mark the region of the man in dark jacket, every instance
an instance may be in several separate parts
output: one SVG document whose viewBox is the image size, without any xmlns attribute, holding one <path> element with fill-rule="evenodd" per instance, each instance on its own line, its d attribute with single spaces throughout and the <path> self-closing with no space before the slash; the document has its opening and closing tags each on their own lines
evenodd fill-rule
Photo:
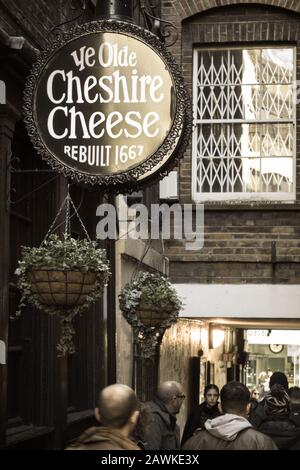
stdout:
<svg viewBox="0 0 300 470">
<path fill-rule="evenodd" d="M 157 396 L 151 401 L 146 403 L 146 407 L 150 414 L 149 423 L 144 434 L 143 439 L 144 445 L 146 450 L 176 450 L 180 448 L 180 433 L 178 425 L 176 423 L 176 416 L 179 412 L 185 397 L 181 384 L 174 381 L 168 381 L 161 384 L 158 389 Z"/>
<path fill-rule="evenodd" d="M 253 429 L 246 417 L 249 411 L 250 393 L 244 384 L 237 382 L 230 382 L 222 388 L 220 396 L 222 409 L 225 414 L 211 420 L 207 420 L 204 425 L 204 429 L 198 432 L 186 442 L 182 449 L 186 450 L 276 450 L 277 448 L 271 438 Z"/>
<path fill-rule="evenodd" d="M 95 412 L 96 419 L 101 422 L 102 426 L 89 428 L 73 443 L 65 450 L 141 450 L 129 437 L 136 424 L 139 415 L 138 408 L 138 400 L 133 390 L 126 385 L 118 384 L 114 384 L 103 389 L 100 394 L 99 399 L 99 405 Z"/>
</svg>

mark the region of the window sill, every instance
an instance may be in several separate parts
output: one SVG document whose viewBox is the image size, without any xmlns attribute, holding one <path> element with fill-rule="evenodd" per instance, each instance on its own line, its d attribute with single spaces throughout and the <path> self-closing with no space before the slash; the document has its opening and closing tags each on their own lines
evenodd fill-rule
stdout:
<svg viewBox="0 0 300 470">
<path fill-rule="evenodd" d="M 84 410 L 80 411 L 72 411 L 68 413 L 67 418 L 67 423 L 68 425 L 76 423 L 81 421 L 85 419 L 89 419 L 94 417 L 94 410 Z"/>
<path fill-rule="evenodd" d="M 300 210 L 300 202 L 286 202 L 282 201 L 278 202 L 270 201 L 271 202 L 261 201 L 250 202 L 244 201 L 216 201 L 214 202 L 210 201 L 208 202 L 203 202 L 206 211 L 230 211 L 234 210 L 239 211 L 239 210 L 260 211 L 289 211 Z M 196 203 L 200 205 L 200 202 Z"/>
<path fill-rule="evenodd" d="M 54 431 L 54 427 L 42 427 L 31 425 L 21 425 L 16 427 L 10 428 L 7 430 L 6 439 L 6 444 L 8 448 L 17 444 L 21 442 L 27 441 L 38 437 L 50 434 Z"/>
</svg>

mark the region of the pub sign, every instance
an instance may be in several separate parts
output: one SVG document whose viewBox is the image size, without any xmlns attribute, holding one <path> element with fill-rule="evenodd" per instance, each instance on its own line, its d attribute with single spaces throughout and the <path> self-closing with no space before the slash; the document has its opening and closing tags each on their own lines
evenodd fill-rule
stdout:
<svg viewBox="0 0 300 470">
<path fill-rule="evenodd" d="M 130 23 L 109 20 L 94 22 L 75 27 L 68 32 L 62 33 L 40 55 L 32 70 L 26 85 L 24 105 L 25 121 L 29 135 L 37 151 L 55 169 L 73 180 L 102 185 L 106 188 L 120 191 L 141 186 L 144 182 L 164 174 L 182 154 L 188 142 L 191 130 L 190 101 L 181 75 L 171 55 L 152 33 Z"/>
</svg>

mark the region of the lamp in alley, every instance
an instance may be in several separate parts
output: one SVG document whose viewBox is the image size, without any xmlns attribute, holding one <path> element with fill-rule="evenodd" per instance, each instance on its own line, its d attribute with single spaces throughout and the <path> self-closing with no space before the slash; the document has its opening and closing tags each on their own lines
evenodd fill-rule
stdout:
<svg viewBox="0 0 300 470">
<path fill-rule="evenodd" d="M 218 348 L 218 347 L 222 345 L 225 339 L 225 333 L 224 329 L 217 327 L 211 326 L 210 324 L 209 331 L 209 348 L 212 349 Z"/>
</svg>

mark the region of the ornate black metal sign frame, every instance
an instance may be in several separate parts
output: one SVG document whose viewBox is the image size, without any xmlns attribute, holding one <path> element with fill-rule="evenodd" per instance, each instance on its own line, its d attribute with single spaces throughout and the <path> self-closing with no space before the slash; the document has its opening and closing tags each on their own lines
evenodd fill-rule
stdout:
<svg viewBox="0 0 300 470">
<path fill-rule="evenodd" d="M 188 144 L 192 128 L 192 115 L 190 98 L 179 69 L 172 56 L 165 48 L 158 38 L 150 32 L 133 24 L 120 21 L 108 20 L 104 21 L 97 21 L 74 27 L 68 32 L 60 31 L 53 42 L 42 52 L 32 69 L 25 88 L 23 110 L 26 127 L 34 147 L 46 162 L 55 170 L 61 173 L 66 177 L 76 181 L 93 185 L 99 184 L 108 192 L 125 192 L 135 190 L 142 186 L 147 182 L 160 178 L 169 172 L 183 154 Z M 34 100 L 39 81 L 50 61 L 65 45 L 80 37 L 100 32 L 119 33 L 137 39 L 146 45 L 151 47 L 164 63 L 172 78 L 174 90 L 174 118 L 170 129 L 163 142 L 157 150 L 140 163 L 128 170 L 111 175 L 105 174 L 91 174 L 75 168 L 61 160 L 50 151 L 44 140 L 35 118 Z"/>
</svg>

